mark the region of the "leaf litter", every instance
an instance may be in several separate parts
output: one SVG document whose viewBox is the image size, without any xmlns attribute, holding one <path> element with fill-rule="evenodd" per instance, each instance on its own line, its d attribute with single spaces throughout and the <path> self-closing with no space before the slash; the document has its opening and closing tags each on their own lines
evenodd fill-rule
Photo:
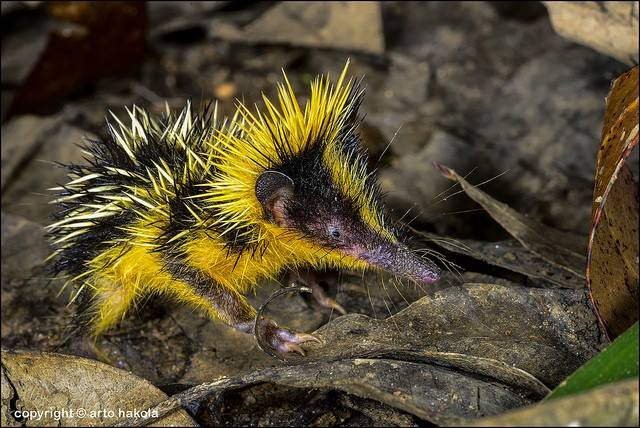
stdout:
<svg viewBox="0 0 640 428">
<path fill-rule="evenodd" d="M 590 295 L 600 321 L 609 337 L 614 338 L 623 332 L 638 320 L 639 293 L 638 288 L 638 224 L 639 214 L 638 185 L 625 161 L 638 143 L 638 66 L 634 66 L 614 81 L 608 96 L 600 148 L 597 154 L 595 184 L 593 198 L 591 233 L 589 237 L 587 279 Z"/>
</svg>

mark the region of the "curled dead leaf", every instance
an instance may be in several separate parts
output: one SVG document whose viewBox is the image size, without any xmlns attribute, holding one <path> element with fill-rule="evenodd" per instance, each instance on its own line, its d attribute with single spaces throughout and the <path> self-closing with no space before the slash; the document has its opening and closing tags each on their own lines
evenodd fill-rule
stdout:
<svg viewBox="0 0 640 428">
<path fill-rule="evenodd" d="M 582 289 L 584 285 L 584 279 L 569 272 L 560 266 L 547 260 L 523 246 L 517 241 L 512 239 L 495 242 L 489 242 L 458 239 L 454 240 L 431 233 L 420 231 L 412 228 L 413 233 L 428 242 L 432 243 L 452 253 L 471 257 L 477 260 L 524 275 L 534 281 L 546 287 L 552 287 Z"/>
<path fill-rule="evenodd" d="M 609 337 L 614 338 L 623 332 L 638 320 L 639 295 L 638 290 L 638 189 L 631 172 L 624 162 L 638 142 L 638 65 L 614 80 L 608 97 L 600 148 L 597 155 L 595 184 L 593 197 L 592 222 L 588 248 L 588 262 L 586 274 L 591 299 L 599 319 Z"/>
<path fill-rule="evenodd" d="M 452 169 L 440 164 L 435 165 L 445 177 L 458 182 L 469 197 L 481 205 L 493 219 L 497 222 L 526 248 L 558 267 L 571 276 L 574 281 L 583 279 L 583 271 L 586 264 L 586 259 L 584 255 L 585 245 L 583 237 L 570 233 L 557 230 L 524 216 L 505 204 L 494 199 L 477 187 L 472 185 Z"/>
<path fill-rule="evenodd" d="M 499 416 L 481 419 L 467 426 L 638 426 L 639 415 L 638 410 L 639 399 L 638 384 L 638 379 L 636 378 L 601 387 L 582 394 L 571 396 L 509 412 Z"/>
<path fill-rule="evenodd" d="M 102 363 L 96 361 L 78 357 L 51 353 L 10 351 L 2 350 L 2 426 L 41 426 L 45 425 L 80 426 L 112 425 L 115 421 L 127 415 L 134 415 L 136 410 L 139 417 L 152 415 L 141 413 L 158 400 L 166 399 L 166 395 L 144 379 Z M 195 426 L 194 422 L 182 409 L 156 424 L 159 426 Z"/>
<path fill-rule="evenodd" d="M 422 298 L 395 315 L 384 320 L 379 320 L 358 314 L 343 315 L 313 332 L 324 344 L 310 344 L 306 358 L 293 361 L 295 365 L 272 367 L 197 385 L 170 398 L 154 407 L 161 417 L 182 406 L 205 402 L 205 398 L 212 393 L 247 387 L 265 382 L 302 388 L 335 389 L 378 401 L 436 424 L 458 424 L 462 420 L 495 414 L 539 400 L 549 392 L 548 386 L 556 385 L 596 352 L 598 337 L 592 333 L 597 322 L 585 302 L 584 290 L 527 288 L 513 284 L 506 286 L 491 284 L 465 284 L 458 287 L 449 287 Z M 129 419 L 118 422 L 122 426 L 145 424 L 142 419 Z"/>
</svg>

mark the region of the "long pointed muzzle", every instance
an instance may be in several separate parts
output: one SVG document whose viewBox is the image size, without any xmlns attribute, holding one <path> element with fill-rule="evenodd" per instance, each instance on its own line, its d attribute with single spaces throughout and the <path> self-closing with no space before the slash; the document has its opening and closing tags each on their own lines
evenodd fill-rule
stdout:
<svg viewBox="0 0 640 428">
<path fill-rule="evenodd" d="M 439 278 L 440 274 L 439 269 L 433 265 L 423 260 L 403 244 L 387 242 L 384 242 L 379 245 L 371 249 L 362 250 L 356 257 L 370 264 L 388 272 L 421 283 L 429 284 L 434 282 Z"/>
</svg>

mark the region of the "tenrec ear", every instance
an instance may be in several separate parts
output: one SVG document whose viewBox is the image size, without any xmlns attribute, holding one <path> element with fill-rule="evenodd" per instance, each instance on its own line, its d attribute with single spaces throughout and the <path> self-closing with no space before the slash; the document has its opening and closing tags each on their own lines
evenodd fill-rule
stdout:
<svg viewBox="0 0 640 428">
<path fill-rule="evenodd" d="M 294 190 L 294 183 L 292 179 L 285 174 L 277 171 L 267 170 L 260 174 L 256 180 L 255 189 L 255 193 L 258 200 L 261 204 L 269 220 L 275 220 L 279 223 L 284 213 L 278 211 L 282 208 L 275 205 L 280 199 L 292 195 Z"/>
</svg>

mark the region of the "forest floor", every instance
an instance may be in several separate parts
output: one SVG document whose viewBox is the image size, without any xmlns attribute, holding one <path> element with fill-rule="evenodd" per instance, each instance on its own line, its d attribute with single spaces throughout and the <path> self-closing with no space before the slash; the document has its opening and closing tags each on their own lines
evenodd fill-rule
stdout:
<svg viewBox="0 0 640 428">
<path fill-rule="evenodd" d="M 197 423 L 209 425 L 399 425 L 442 424 L 496 414 L 533 403 L 601 349 L 604 344 L 580 277 L 542 276 L 538 270 L 517 265 L 528 254 L 507 231 L 457 187 L 432 165 L 432 161 L 449 166 L 474 185 L 492 179 L 480 189 L 531 219 L 571 235 L 585 247 L 590 224 L 595 159 L 610 81 L 628 67 L 554 33 L 543 6 L 534 3 L 520 9 L 481 2 L 443 3 L 390 2 L 359 10 L 331 11 L 332 6 L 302 5 L 293 13 L 288 4 L 234 6 L 221 2 L 191 10 L 189 3 L 149 6 L 145 60 L 128 71 L 90 83 L 38 111 L 23 106 L 14 114 L 17 97 L 28 97 L 8 81 L 15 75 L 47 29 L 50 22 L 41 13 L 30 31 L 23 31 L 19 21 L 35 11 L 3 12 L 3 21 L 17 22 L 3 37 L 2 148 L 2 349 L 75 353 L 61 338 L 72 312 L 41 266 L 49 250 L 43 231 L 51 209 L 47 189 L 64 181 L 64 171 L 49 162 L 78 162 L 83 157 L 75 143 L 104 135 L 104 117 L 108 109 L 124 118 L 124 106 L 140 105 L 159 115 L 166 103 L 179 110 L 189 98 L 196 104 L 218 98 L 221 113 L 232 114 L 236 98 L 258 103 L 261 92 L 273 96 L 283 68 L 298 94 L 304 99 L 310 78 L 323 72 L 336 76 L 350 57 L 353 76 L 364 76 L 365 88 L 363 135 L 372 159 L 379 159 L 379 180 L 395 217 L 408 211 L 416 232 L 431 234 L 431 244 L 459 266 L 462 273 L 447 272 L 438 284 L 422 291 L 378 275 L 355 276 L 344 272 L 338 289 L 328 290 L 349 313 L 343 317 L 300 295 L 286 295 L 273 302 L 267 310 L 282 325 L 319 334 L 325 345 L 309 347 L 307 359 L 292 361 L 299 371 L 212 395 L 187 408 Z M 96 342 L 105 360 L 147 380 L 168 394 L 223 376 L 238 376 L 261 369 L 288 366 L 259 350 L 254 339 L 185 308 L 155 299 Z M 266 283 L 250 300 L 258 307 L 279 285 Z M 381 14 L 383 25 L 353 25 L 346 40 L 341 26 L 371 18 Z M 457 251 L 439 238 L 456 239 L 473 249 L 477 257 Z M 486 359 L 524 370 L 528 377 L 486 366 Z M 127 44 L 108 47 L 111 62 L 127 56 Z M 443 354 L 465 356 L 460 360 L 446 360 Z M 631 165 L 637 176 L 637 157 Z"/>
</svg>

